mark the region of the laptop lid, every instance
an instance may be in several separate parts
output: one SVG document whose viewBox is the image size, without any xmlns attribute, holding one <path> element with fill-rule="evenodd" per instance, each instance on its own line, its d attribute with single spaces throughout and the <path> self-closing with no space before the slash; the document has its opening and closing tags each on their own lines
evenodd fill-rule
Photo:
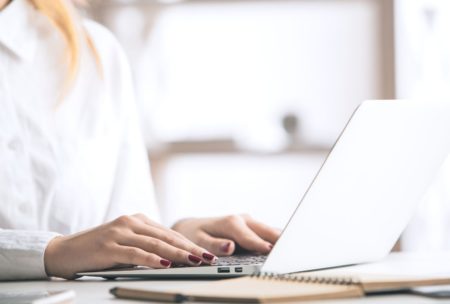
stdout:
<svg viewBox="0 0 450 304">
<path fill-rule="evenodd" d="M 263 266 L 261 271 L 287 273 L 372 261 L 383 257 L 389 252 L 413 215 L 418 204 L 446 158 L 450 152 L 450 103 L 438 102 L 398 101 L 366 101 L 356 110 L 286 227 L 282 235 Z"/>
</svg>

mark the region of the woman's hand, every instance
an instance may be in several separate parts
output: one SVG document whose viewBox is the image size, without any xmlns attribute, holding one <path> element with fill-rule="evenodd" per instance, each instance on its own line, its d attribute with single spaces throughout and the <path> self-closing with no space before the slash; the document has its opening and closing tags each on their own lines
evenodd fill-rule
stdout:
<svg viewBox="0 0 450 304">
<path fill-rule="evenodd" d="M 52 240 L 46 248 L 44 259 L 47 275 L 71 279 L 76 277 L 76 272 L 99 270 L 124 265 L 140 265 L 155 268 L 167 268 L 171 266 L 172 262 L 194 266 L 199 265 L 203 262 L 210 264 L 215 262 L 217 258 L 206 250 L 196 245 L 180 234 L 152 221 L 143 215 L 138 214 L 131 216 L 122 216 L 113 221 L 89 230 L 72 235 L 59 237 Z"/>
<path fill-rule="evenodd" d="M 201 219 L 185 219 L 176 223 L 172 228 L 182 234 L 195 243 L 207 249 L 214 254 L 220 256 L 225 256 L 233 254 L 236 248 L 236 244 L 248 251 L 264 253 L 268 253 L 280 236 L 281 231 L 256 221 L 247 215 L 233 215 L 224 217 Z"/>
</svg>

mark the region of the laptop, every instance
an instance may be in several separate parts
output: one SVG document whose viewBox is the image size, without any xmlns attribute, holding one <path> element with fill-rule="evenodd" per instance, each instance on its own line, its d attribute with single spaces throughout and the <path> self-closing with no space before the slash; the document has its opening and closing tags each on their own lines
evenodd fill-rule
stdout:
<svg viewBox="0 0 450 304">
<path fill-rule="evenodd" d="M 153 278 L 222 278 L 253 274 L 259 272 L 292 273 L 375 261 L 387 255 L 412 217 L 425 192 L 450 152 L 450 103 L 422 101 L 392 101 L 365 101 L 357 108 L 284 229 L 280 238 L 269 255 L 238 255 L 219 259 L 217 265 L 193 267 L 177 267 L 166 269 L 153 269 L 139 266 L 132 268 L 79 273 L 79 275 L 99 276 L 107 278 L 126 277 Z"/>
</svg>

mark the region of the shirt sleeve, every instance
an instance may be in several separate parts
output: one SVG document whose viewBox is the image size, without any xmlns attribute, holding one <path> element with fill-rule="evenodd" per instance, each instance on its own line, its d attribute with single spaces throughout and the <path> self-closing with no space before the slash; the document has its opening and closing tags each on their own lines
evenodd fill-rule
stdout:
<svg viewBox="0 0 450 304">
<path fill-rule="evenodd" d="M 59 234 L 51 232 L 39 231 L 9 230 L 0 229 L 0 280 L 44 279 L 48 277 L 45 271 L 44 258 L 44 253 L 48 243 Z"/>
<path fill-rule="evenodd" d="M 160 217 L 156 202 L 148 157 L 144 142 L 137 121 L 137 115 L 134 113 L 130 113 L 125 126 L 125 132 L 121 144 L 118 161 L 116 169 L 114 185 L 111 197 L 110 206 L 105 221 L 111 220 L 121 215 L 128 214 L 142 213 L 154 220 L 160 222 Z"/>
<path fill-rule="evenodd" d="M 105 79 L 110 85 L 111 92 L 114 99 L 113 103 L 116 105 L 120 113 L 117 123 L 120 127 L 120 135 L 119 151 L 114 179 L 114 183 L 110 201 L 110 205 L 106 215 L 105 221 L 111 220 L 121 215 L 128 215 L 138 213 L 142 213 L 154 220 L 159 222 L 160 218 L 154 192 L 153 182 L 151 176 L 149 160 L 143 137 L 135 98 L 130 66 L 122 49 L 116 40 L 105 30 L 101 35 L 104 39 L 110 37 L 108 43 L 103 43 L 111 45 L 108 56 L 101 56 L 105 59 L 109 57 L 109 62 L 104 62 L 104 67 L 107 71 L 104 76 L 110 79 Z M 92 26 L 96 27 L 96 31 L 104 30 L 98 26 L 91 23 L 88 27 L 92 30 Z"/>
</svg>

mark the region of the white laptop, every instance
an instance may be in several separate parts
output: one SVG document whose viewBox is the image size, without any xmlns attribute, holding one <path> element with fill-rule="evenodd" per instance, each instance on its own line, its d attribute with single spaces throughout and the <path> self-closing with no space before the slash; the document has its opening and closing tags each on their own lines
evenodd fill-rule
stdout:
<svg viewBox="0 0 450 304">
<path fill-rule="evenodd" d="M 79 273 L 79 275 L 101 276 L 106 278 L 127 277 L 162 278 L 200 278 L 229 277 L 252 274 L 260 271 L 282 273 L 289 273 L 334 267 L 378 260 L 388 254 L 411 218 L 428 187 L 450 152 L 450 102 L 384 101 L 365 101 L 354 113 L 284 230 L 269 256 L 251 255 L 220 258 L 217 266 L 179 267 L 165 269 L 154 269 L 143 267 Z"/>
</svg>

